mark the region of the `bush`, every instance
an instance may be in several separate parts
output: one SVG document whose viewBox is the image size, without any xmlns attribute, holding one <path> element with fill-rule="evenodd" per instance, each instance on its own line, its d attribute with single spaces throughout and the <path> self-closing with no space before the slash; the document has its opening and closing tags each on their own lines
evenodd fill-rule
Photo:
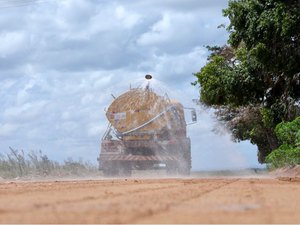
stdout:
<svg viewBox="0 0 300 225">
<path fill-rule="evenodd" d="M 269 163 L 271 168 L 277 168 L 286 166 L 290 166 L 299 165 L 300 163 L 300 148 L 292 148 L 291 146 L 284 144 L 279 147 L 279 148 L 275 150 L 267 156 L 267 163 Z"/>
<path fill-rule="evenodd" d="M 299 165 L 300 163 L 300 117 L 297 117 L 294 121 L 288 122 L 282 122 L 276 126 L 275 133 L 276 131 L 276 135 L 281 143 L 280 147 L 271 152 L 267 157 L 266 163 L 267 162 L 271 168 L 276 168 L 280 167 L 289 166 Z"/>
</svg>

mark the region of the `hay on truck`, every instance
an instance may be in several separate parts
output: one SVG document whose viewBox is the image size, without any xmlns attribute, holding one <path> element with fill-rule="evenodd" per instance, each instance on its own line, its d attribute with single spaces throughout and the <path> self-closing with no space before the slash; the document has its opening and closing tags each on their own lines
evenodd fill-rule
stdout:
<svg viewBox="0 0 300 225">
<path fill-rule="evenodd" d="M 191 110 L 192 122 L 190 123 L 195 123 L 197 119 L 195 108 L 184 108 L 181 103 L 174 100 L 170 100 L 167 94 L 160 96 L 153 91 L 149 84 L 144 88 L 132 88 L 113 100 L 106 112 L 106 116 L 109 122 L 108 127 L 102 139 L 100 155 L 98 159 L 100 168 L 105 176 L 117 176 L 121 175 L 130 176 L 133 170 L 142 170 L 165 169 L 168 174 L 172 174 L 189 175 L 191 168 L 191 143 L 190 139 L 187 135 L 186 128 L 188 124 L 186 122 L 184 109 Z M 152 79 L 152 75 L 146 75 L 145 79 Z"/>
</svg>

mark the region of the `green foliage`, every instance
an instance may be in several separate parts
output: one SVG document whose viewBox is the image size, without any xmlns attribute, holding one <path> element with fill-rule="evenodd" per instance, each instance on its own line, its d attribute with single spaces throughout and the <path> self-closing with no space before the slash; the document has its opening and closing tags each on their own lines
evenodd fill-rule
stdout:
<svg viewBox="0 0 300 225">
<path fill-rule="evenodd" d="M 300 115 L 299 103 L 300 99 L 300 0 L 230 0 L 228 8 L 222 12 L 229 18 L 230 24 L 227 30 L 231 33 L 228 41 L 230 45 L 221 47 L 216 46 L 208 48 L 211 52 L 206 65 L 195 75 L 197 80 L 194 85 L 200 84 L 200 98 L 201 102 L 216 109 L 218 117 L 231 131 L 236 140 L 249 140 L 258 146 L 259 162 L 264 162 L 266 156 L 280 145 L 275 132 L 276 125 L 283 121 L 291 121 Z M 223 116 L 226 112 L 229 116 Z"/>
<path fill-rule="evenodd" d="M 292 148 L 291 146 L 284 144 L 282 145 L 271 153 L 266 157 L 266 161 L 269 165 L 270 168 L 278 168 L 286 166 L 300 165 L 300 148 Z"/>
<path fill-rule="evenodd" d="M 273 128 L 274 126 L 274 115 L 273 111 L 267 108 L 261 108 L 260 112 L 262 117 L 262 121 L 265 127 L 268 128 Z"/>
<path fill-rule="evenodd" d="M 277 125 L 275 131 L 277 136 L 280 141 L 281 145 L 276 149 L 269 154 L 266 159 L 266 162 L 270 164 L 270 167 L 276 168 L 285 166 L 290 165 L 299 165 L 300 163 L 300 117 L 297 117 L 294 121 L 290 122 L 282 122 Z"/>
<path fill-rule="evenodd" d="M 262 100 L 261 81 L 258 77 L 258 79 L 251 75 L 249 68 L 251 69 L 249 63 L 250 61 L 247 57 L 245 48 L 241 47 L 235 51 L 231 48 L 227 46 L 216 48 L 207 47 L 212 52 L 208 59 L 208 63 L 197 73 L 195 73 L 197 80 L 194 84 L 201 84 L 200 95 L 201 101 L 207 105 L 223 105 L 242 106 L 251 103 L 257 103 Z"/>
<path fill-rule="evenodd" d="M 74 176 L 78 176 L 97 175 L 97 168 L 89 163 L 85 162 L 82 162 L 82 160 L 76 161 L 70 158 L 61 164 L 50 159 L 40 151 L 37 153 L 32 151 L 25 156 L 24 151 L 20 151 L 10 148 L 10 152 L 6 155 L 0 154 L 0 177 L 5 178 L 30 177 L 43 177 L 52 176 L 57 177 Z"/>
<path fill-rule="evenodd" d="M 281 143 L 289 145 L 294 146 L 300 147 L 299 145 L 300 141 L 300 117 L 297 117 L 294 121 L 290 122 L 282 122 L 277 125 L 275 129 L 276 134 L 278 138 Z"/>
<path fill-rule="evenodd" d="M 225 84 L 228 82 L 226 79 L 230 80 L 230 74 L 231 70 L 225 61 L 224 57 L 220 56 L 212 56 L 210 62 L 206 66 L 201 69 L 200 73 L 195 74 L 198 78 L 198 82 L 201 83 L 202 88 L 200 93 L 202 102 L 209 104 L 221 104 L 227 102 L 229 97 L 225 95 L 227 91 Z"/>
<path fill-rule="evenodd" d="M 294 103 L 289 100 L 299 100 L 300 96 L 300 40 L 300 1 L 296 0 L 283 1 L 281 0 L 241 0 L 239 1 L 230 1 L 228 8 L 223 11 L 225 16 L 228 16 L 230 20 L 230 25 L 228 29 L 230 33 L 229 43 L 235 48 L 240 48 L 241 44 L 246 48 L 248 57 L 252 59 L 252 67 L 259 71 L 259 74 L 253 74 L 253 76 L 260 76 L 264 79 L 265 94 L 264 92 L 265 102 L 270 108 L 273 104 L 278 103 L 278 99 L 287 106 Z M 282 114 L 290 120 L 296 117 L 294 115 L 288 115 L 288 107 L 281 107 Z"/>
</svg>

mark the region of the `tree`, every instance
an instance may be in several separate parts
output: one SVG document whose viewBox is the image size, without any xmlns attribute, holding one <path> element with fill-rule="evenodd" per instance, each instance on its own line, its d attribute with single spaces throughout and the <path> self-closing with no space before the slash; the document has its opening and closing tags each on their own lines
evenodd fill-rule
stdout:
<svg viewBox="0 0 300 225">
<path fill-rule="evenodd" d="M 299 84 L 300 71 L 300 1 L 296 0 L 243 0 L 241 1 L 230 1 L 228 8 L 224 10 L 224 15 L 229 17 L 230 23 L 228 29 L 230 33 L 229 42 L 233 48 L 237 48 L 242 44 L 246 47 L 248 57 L 254 59 L 255 66 L 258 70 L 259 74 L 263 79 L 265 84 L 265 93 L 267 107 L 274 105 L 279 105 L 282 111 L 278 112 L 279 116 L 278 120 L 282 117 L 290 120 L 295 117 L 295 113 L 289 107 L 299 100 L 300 94 L 300 82 Z"/>
<path fill-rule="evenodd" d="M 300 0 L 242 0 L 236 1 L 232 0 L 223 12 L 230 20 L 230 24 L 227 29 L 230 34 L 228 46 L 218 47 L 209 47 L 211 53 L 205 66 L 195 75 L 197 79 L 195 83 L 200 85 L 200 99 L 204 104 L 216 108 L 218 118 L 232 131 L 233 137 L 237 140 L 249 140 L 258 146 L 259 162 L 265 162 L 265 157 L 280 144 L 274 131 L 277 124 L 283 121 L 291 121 L 300 115 Z"/>
</svg>

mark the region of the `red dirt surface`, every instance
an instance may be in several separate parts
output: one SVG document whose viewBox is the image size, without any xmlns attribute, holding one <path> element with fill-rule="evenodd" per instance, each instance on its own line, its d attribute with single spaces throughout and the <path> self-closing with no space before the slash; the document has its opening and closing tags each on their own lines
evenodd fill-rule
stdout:
<svg viewBox="0 0 300 225">
<path fill-rule="evenodd" d="M 162 179 L 123 179 L 56 181 L 43 181 L 39 182 L 25 181 L 12 182 L 0 181 L 0 223 L 67 223 L 71 224 L 82 223 L 265 223 L 300 223 L 300 182 L 267 178 L 232 178 L 188 178 L 182 179 L 178 178 Z"/>
<path fill-rule="evenodd" d="M 298 166 L 288 167 L 286 167 L 278 169 L 272 172 L 273 176 L 279 177 L 277 178 L 281 180 L 299 181 L 300 181 L 300 165 L 296 165 Z"/>
</svg>

